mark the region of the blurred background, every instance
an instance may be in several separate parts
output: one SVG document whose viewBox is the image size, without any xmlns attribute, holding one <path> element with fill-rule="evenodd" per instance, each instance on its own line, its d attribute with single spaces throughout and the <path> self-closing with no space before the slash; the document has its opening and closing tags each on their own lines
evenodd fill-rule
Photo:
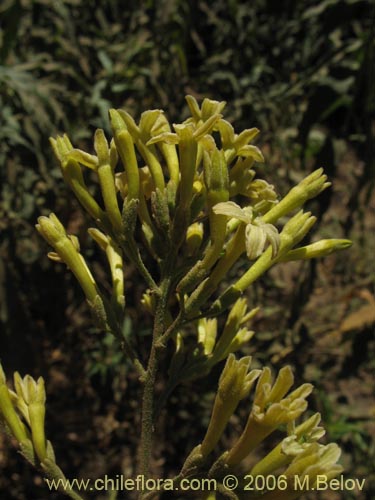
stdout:
<svg viewBox="0 0 375 500">
<path fill-rule="evenodd" d="M 46 378 L 48 400 L 47 431 L 67 477 L 99 477 L 124 473 L 131 477 L 139 424 L 137 380 L 111 338 L 94 332 L 80 290 L 66 269 L 46 259 L 47 247 L 34 230 L 37 216 L 55 211 L 71 232 L 80 237 L 84 253 L 105 287 L 105 266 L 87 236 L 88 222 L 65 186 L 47 138 L 66 131 L 76 146 L 92 151 L 92 135 L 97 126 L 109 133 L 108 108 L 123 107 L 137 119 L 148 108 L 164 108 L 171 122 L 187 117 L 184 95 L 228 101 L 225 114 L 237 131 L 254 126 L 262 130 L 258 144 L 265 154 L 266 164 L 258 167 L 260 176 L 273 183 L 281 194 L 314 168 L 324 166 L 333 186 L 308 206 L 320 218 L 311 237 L 351 238 L 354 243 L 350 250 L 317 262 L 295 263 L 272 270 L 251 292 L 250 303 L 263 306 L 254 326 L 256 335 L 246 353 L 277 369 L 288 363 L 294 367 L 297 382 L 311 381 L 316 387 L 310 406 L 312 411 L 321 411 L 327 430 L 327 441 L 337 441 L 343 449 L 342 462 L 348 477 L 366 479 L 366 491 L 321 493 L 319 499 L 373 499 L 375 495 L 374 395 L 375 349 L 375 270 L 373 258 L 375 239 L 375 3 L 370 0 L 275 1 L 217 0 L 154 0 L 2 0 L 0 7 L 0 359 L 9 377 L 14 370 Z M 200 383 L 177 389 L 162 416 L 156 451 L 156 475 L 176 473 L 183 457 L 204 434 L 217 381 L 216 371 Z M 61 499 L 60 494 L 49 494 L 40 476 L 18 455 L 9 440 L 0 435 L 0 498 L 12 500 Z M 128 300 L 127 334 L 147 337 L 150 326 L 137 316 L 137 305 L 142 289 L 132 268 L 127 271 L 127 287 L 136 290 Z M 224 446 L 241 430 L 246 411 L 243 407 Z M 306 499 L 319 498 L 311 493 Z"/>
</svg>

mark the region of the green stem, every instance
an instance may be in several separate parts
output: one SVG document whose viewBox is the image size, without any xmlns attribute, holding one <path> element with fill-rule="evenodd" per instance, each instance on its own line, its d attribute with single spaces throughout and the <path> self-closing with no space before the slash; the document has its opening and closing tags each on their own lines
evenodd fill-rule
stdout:
<svg viewBox="0 0 375 500">
<path fill-rule="evenodd" d="M 159 294 L 159 289 L 151 275 L 145 265 L 143 261 L 138 248 L 133 238 L 125 241 L 120 241 L 120 245 L 124 252 L 128 257 L 134 264 L 139 272 L 146 282 L 150 289 Z"/>
<path fill-rule="evenodd" d="M 142 405 L 141 438 L 140 445 L 139 472 L 147 479 L 149 475 L 152 445 L 153 431 L 154 403 L 154 391 L 158 360 L 158 349 L 157 342 L 164 333 L 166 326 L 167 309 L 170 292 L 170 288 L 172 279 L 171 272 L 172 271 L 174 258 L 166 259 L 167 266 L 163 271 L 160 287 L 160 294 L 157 301 L 154 324 L 152 344 L 146 374 L 144 380 L 144 385 Z"/>
</svg>

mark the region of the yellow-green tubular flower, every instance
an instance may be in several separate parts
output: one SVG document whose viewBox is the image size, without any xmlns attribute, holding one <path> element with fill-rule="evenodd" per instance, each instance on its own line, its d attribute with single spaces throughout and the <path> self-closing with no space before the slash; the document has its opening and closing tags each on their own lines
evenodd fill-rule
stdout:
<svg viewBox="0 0 375 500">
<path fill-rule="evenodd" d="M 253 210 L 251 207 L 242 208 L 232 201 L 225 202 L 216 204 L 213 208 L 213 211 L 217 214 L 221 214 L 231 218 L 237 219 L 246 224 L 245 236 L 246 240 L 246 252 L 249 259 L 254 259 L 260 256 L 265 249 L 267 241 L 271 245 L 272 251 L 272 259 L 276 256 L 278 252 L 280 243 L 280 239 L 278 231 L 272 224 L 268 224 L 264 222 L 261 217 L 255 217 Z"/>
<path fill-rule="evenodd" d="M 341 465 L 337 464 L 341 454 L 341 451 L 337 444 L 331 443 L 327 445 L 322 445 L 315 442 L 311 444 L 304 451 L 297 455 L 289 466 L 282 474 L 286 481 L 285 486 L 282 490 L 276 490 L 270 491 L 257 498 L 264 500 L 293 500 L 300 497 L 303 491 L 307 491 L 316 489 L 317 481 L 323 478 L 327 483 L 341 473 L 343 469 Z"/>
<path fill-rule="evenodd" d="M 133 142 L 150 170 L 153 179 L 154 185 L 162 191 L 165 187 L 163 170 L 158 158 L 157 150 L 153 145 L 151 130 L 163 110 L 149 110 L 141 114 L 140 126 L 137 126 L 133 118 L 128 113 L 123 110 L 111 110 L 110 112 L 112 127 L 121 127 L 117 130 L 127 129 Z M 115 133 L 115 139 L 118 150 L 119 148 L 116 138 Z M 119 150 L 121 158 L 123 159 Z"/>
<path fill-rule="evenodd" d="M 111 125 L 117 150 L 123 164 L 127 178 L 127 191 L 128 201 L 132 199 L 139 199 L 139 185 L 140 181 L 139 178 L 138 165 L 136 157 L 133 139 L 121 115 L 118 111 L 111 109 L 109 112 Z"/>
<path fill-rule="evenodd" d="M 216 338 L 217 334 L 217 322 L 216 318 L 212 319 L 203 318 L 198 321 L 198 325 L 197 329 L 198 333 L 198 345 L 202 347 L 203 355 L 207 356 L 211 354 L 215 345 Z"/>
<path fill-rule="evenodd" d="M 255 381 L 260 374 L 260 370 L 251 370 L 249 373 L 249 369 L 251 362 L 251 357 L 247 356 L 237 361 L 232 353 L 228 358 L 225 366 L 220 378 L 218 390 L 216 396 L 210 421 L 204 440 L 202 442 L 200 451 L 203 456 L 207 456 L 214 448 L 218 442 L 230 418 L 241 400 L 248 395 Z"/>
<path fill-rule="evenodd" d="M 273 224 L 283 216 L 288 214 L 297 208 L 300 208 L 306 201 L 319 195 L 324 190 L 332 184 L 327 182 L 327 176 L 323 174 L 323 169 L 321 168 L 316 170 L 304 179 L 296 186 L 291 189 L 287 195 L 268 212 L 263 217 L 265 222 Z"/>
<path fill-rule="evenodd" d="M 192 195 L 193 185 L 196 169 L 197 143 L 193 136 L 194 132 L 194 127 L 191 125 L 174 125 L 175 130 L 178 137 L 178 148 L 180 163 L 180 170 L 181 178 L 179 188 L 179 206 L 181 210 L 188 210 L 190 206 Z"/>
<path fill-rule="evenodd" d="M 255 161 L 264 162 L 264 158 L 259 148 L 253 145 L 249 145 L 249 142 L 253 140 L 260 132 L 257 128 L 246 129 L 239 134 L 235 134 L 233 127 L 230 123 L 225 120 L 220 120 L 217 126 L 220 133 L 222 145 L 225 152 L 225 157 L 228 164 L 232 162 L 236 156 L 244 157 L 251 159 L 246 165 L 251 166 Z"/>
<path fill-rule="evenodd" d="M 216 113 L 211 116 L 205 121 L 196 128 L 194 132 L 194 138 L 198 141 L 199 141 L 203 139 L 204 144 L 207 140 L 211 141 L 208 138 L 210 133 L 211 133 L 215 126 L 222 117 L 223 116 L 217 113 Z"/>
<path fill-rule="evenodd" d="M 94 146 L 98 159 L 98 165 L 97 170 L 106 213 L 115 233 L 121 236 L 123 232 L 122 218 L 118 204 L 115 183 L 114 167 L 111 166 L 109 146 L 105 137 L 103 130 L 99 129 L 95 131 Z"/>
<path fill-rule="evenodd" d="M 282 467 L 291 463 L 294 457 L 301 453 L 309 447 L 311 443 L 316 442 L 324 436 L 325 432 L 324 428 L 318 426 L 322 417 L 318 412 L 296 427 L 293 420 L 288 426 L 288 436 L 281 441 L 278 445 L 253 467 L 250 473 L 252 476 L 261 475 L 266 476 L 272 474 Z"/>
<path fill-rule="evenodd" d="M 226 464 L 233 466 L 239 464 L 258 444 L 282 424 L 286 424 L 296 419 L 306 410 L 307 406 L 306 398 L 311 392 L 313 388 L 311 384 L 304 384 L 290 394 L 286 397 L 284 397 L 293 384 L 293 375 L 290 367 L 288 366 L 281 369 L 275 382 L 272 387 L 272 380 L 271 373 L 269 368 L 264 368 L 261 375 L 258 380 L 252 409 L 243 433 L 228 454 L 226 458 Z"/>
<path fill-rule="evenodd" d="M 209 218 L 210 242 L 204 253 L 203 258 L 199 260 L 180 282 L 178 285 L 178 290 L 184 293 L 190 290 L 206 276 L 211 268 L 217 261 L 223 249 L 226 235 L 226 216 L 217 213 L 212 209 L 217 203 L 229 200 L 228 181 L 228 170 L 223 151 L 219 151 L 214 144 L 209 151 L 203 152 L 204 175 L 204 179 L 206 191 L 206 201 Z"/>
<path fill-rule="evenodd" d="M 0 417 L 5 423 L 7 428 L 17 441 L 19 443 L 25 442 L 30 439 L 30 434 L 27 428 L 21 419 L 14 406 L 14 393 L 7 388 L 5 375 L 0 363 Z"/>
<path fill-rule="evenodd" d="M 329 255 L 339 250 L 343 250 L 350 247 L 353 243 L 349 240 L 345 239 L 323 239 L 306 246 L 291 250 L 287 253 L 281 257 L 280 262 L 286 262 L 296 260 L 305 260 L 315 258 L 324 257 Z"/>
<path fill-rule="evenodd" d="M 78 150 L 74 150 L 67 136 L 65 135 L 62 137 L 57 137 L 56 139 L 50 138 L 50 142 L 56 156 L 59 160 L 64 180 L 74 193 L 78 200 L 84 208 L 94 220 L 100 221 L 106 225 L 106 217 L 104 212 L 90 193 L 85 183 L 80 166 L 76 158 L 79 157 L 79 161 L 90 168 L 96 168 L 97 160 L 92 156 Z"/>
<path fill-rule="evenodd" d="M 170 179 L 174 185 L 174 189 L 177 189 L 179 182 L 179 161 L 175 145 L 164 141 L 159 141 L 161 142 L 157 142 L 157 146 L 160 150 L 166 162 L 169 173 Z M 152 126 L 150 130 L 150 134 L 151 138 L 159 135 L 165 133 L 171 133 L 171 128 L 169 123 L 164 114 L 165 113 L 160 113 Z"/>
<path fill-rule="evenodd" d="M 118 245 L 113 240 L 110 236 L 107 236 L 97 229 L 95 228 L 89 228 L 88 231 L 91 236 L 105 253 L 110 267 L 112 282 L 112 300 L 120 313 L 122 312 L 125 306 L 124 285 L 124 276 L 122 252 Z"/>
<path fill-rule="evenodd" d="M 27 410 L 26 420 L 31 428 L 31 438 L 35 452 L 41 463 L 47 457 L 47 442 L 45 436 L 45 405 L 46 397 L 43 378 L 41 377 L 36 381 L 29 375 L 27 375 L 22 379 L 18 372 L 15 372 L 14 377 L 14 383 L 17 395 L 20 402 L 18 406 L 23 408 L 22 413 L 23 413 Z"/>
<path fill-rule="evenodd" d="M 94 279 L 83 257 L 78 251 L 73 240 L 67 234 L 64 227 L 59 220 L 56 215 L 52 213 L 49 217 L 44 216 L 38 217 L 38 223 L 35 227 L 42 236 L 54 249 L 59 258 L 68 266 L 75 276 L 80 284 L 88 300 L 94 302 L 99 293 Z"/>
<path fill-rule="evenodd" d="M 204 162 L 204 177 L 206 189 L 207 206 L 210 224 L 210 228 L 211 246 L 212 250 L 207 252 L 207 255 L 212 253 L 211 259 L 205 256 L 203 266 L 209 269 L 217 259 L 219 253 L 222 249 L 224 243 L 226 231 L 226 218 L 211 209 L 218 203 L 228 201 L 229 197 L 228 182 L 228 170 L 223 151 L 219 151 L 216 147 L 210 152 L 205 151 L 203 156 Z"/>
<path fill-rule="evenodd" d="M 188 94 L 185 98 L 189 107 L 192 117 L 185 121 L 188 122 L 194 122 L 197 124 L 201 124 L 201 122 L 205 122 L 211 118 L 214 115 L 220 114 L 226 104 L 225 100 L 220 102 L 206 98 L 202 101 L 201 109 L 199 106 L 195 98 Z"/>
</svg>

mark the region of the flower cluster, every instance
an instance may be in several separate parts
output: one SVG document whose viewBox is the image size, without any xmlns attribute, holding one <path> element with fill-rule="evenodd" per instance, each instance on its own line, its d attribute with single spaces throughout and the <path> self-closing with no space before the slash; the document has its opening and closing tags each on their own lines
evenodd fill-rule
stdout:
<svg viewBox="0 0 375 500">
<path fill-rule="evenodd" d="M 337 445 L 317 443 L 325 432 L 318 425 L 321 417 L 314 415 L 300 424 L 298 420 L 305 411 L 312 385 L 304 384 L 290 392 L 294 379 L 290 367 L 282 368 L 274 381 L 269 368 L 250 369 L 251 357 L 236 359 L 235 354 L 254 336 L 249 324 L 259 308 L 248 311 L 245 291 L 273 266 L 283 262 L 321 257 L 350 246 L 350 241 L 334 239 L 320 240 L 305 246 L 299 246 L 314 224 L 315 217 L 303 209 L 304 203 L 318 195 L 330 185 L 322 168 L 306 176 L 283 197 L 259 173 L 263 155 L 253 141 L 260 131 L 251 127 L 238 134 L 222 115 L 226 103 L 206 99 L 199 105 L 193 96 L 186 97 L 191 116 L 180 124 L 170 124 L 161 109 L 144 111 L 138 123 L 124 110 L 109 110 L 112 139 L 107 139 L 102 129 L 96 130 L 91 153 L 75 148 L 66 135 L 50 140 L 64 179 L 95 226 L 87 231 L 107 257 L 110 276 L 110 290 L 103 291 L 81 253 L 78 237 L 68 234 L 56 214 L 39 217 L 36 228 L 53 250 L 48 255 L 52 260 L 65 264 L 79 282 L 98 328 L 113 334 L 138 372 L 143 387 L 140 450 L 141 472 L 148 475 L 154 422 L 154 387 L 160 354 L 171 339 L 176 350 L 170 360 L 165 391 L 166 396 L 179 383 L 202 377 L 221 361 L 226 359 L 205 437 L 187 458 L 177 479 L 204 472 L 220 481 L 224 474 L 243 465 L 253 450 L 270 435 L 281 428 L 287 433 L 278 445 L 249 470 L 251 475 L 283 472 L 286 477 L 309 476 L 311 488 L 318 473 L 333 477 L 342 469 L 336 464 L 340 453 Z M 52 478 L 65 478 L 56 464 L 52 447 L 44 435 L 45 396 L 43 379 L 35 381 L 28 375 L 23 379 L 16 373 L 14 379 L 15 392 L 8 388 L 4 373 L 0 368 L 0 423 L 17 442 L 26 458 Z M 126 265 L 130 265 L 140 274 L 144 287 L 141 305 L 154 319 L 149 360 L 145 366 L 133 338 L 124 338 L 122 331 L 126 303 L 124 278 Z M 239 403 L 249 397 L 255 387 L 248 417 L 242 433 L 230 448 L 216 458 L 215 449 Z M 253 499 L 275 500 L 294 499 L 297 493 L 289 486 L 282 491 L 262 492 Z M 230 278 L 233 267 L 245 256 L 245 269 L 241 276 Z M 85 180 L 87 169 L 95 176 L 99 189 L 91 190 Z M 228 310 L 226 321 L 222 323 L 217 317 Z M 63 491 L 76 499 L 80 498 L 77 493 Z M 91 193 L 100 191 L 100 201 Z"/>
<path fill-rule="evenodd" d="M 66 236 L 56 216 L 40 217 L 37 228 L 55 250 L 50 256 L 67 264 L 76 276 L 102 325 L 120 317 L 124 307 L 123 258 L 135 265 L 152 292 L 157 292 L 157 275 L 146 266 L 149 258 L 157 262 L 161 274 L 168 258 L 173 263 L 179 304 L 186 318 L 195 318 L 204 310 L 213 316 L 231 306 L 252 282 L 278 262 L 319 257 L 349 246 L 348 240 L 323 240 L 304 247 L 295 248 L 315 223 L 315 218 L 300 210 L 304 203 L 330 186 L 321 168 L 305 178 L 280 200 L 274 187 L 257 175 L 259 163 L 264 161 L 262 153 L 252 142 L 260 132 L 254 127 L 237 134 L 222 114 L 225 103 L 204 98 L 201 108 L 192 96 L 186 96 L 191 116 L 180 124 L 170 124 L 162 110 L 150 110 L 143 113 L 138 124 L 125 110 L 109 110 L 113 136 L 109 143 L 101 129 L 94 134 L 94 154 L 74 148 L 66 135 L 50 140 L 65 180 L 98 228 L 88 230 L 107 255 L 112 277 L 112 298 L 106 298 L 99 288 L 78 250 L 76 237 Z M 210 305 L 211 298 L 236 262 L 245 253 L 251 262 L 247 271 Z M 85 168 L 96 173 L 101 193 L 102 204 L 95 200 L 85 181 Z M 116 314 L 111 319 L 108 304 L 115 304 Z M 58 229 L 53 235 L 52 224 Z M 140 246 L 146 253 L 141 255 Z"/>
<path fill-rule="evenodd" d="M 240 400 L 248 397 L 256 380 L 257 382 L 248 419 L 243 431 L 233 446 L 218 458 L 211 466 L 209 474 L 220 482 L 221 478 L 229 473 L 235 473 L 237 469 L 270 434 L 286 427 L 287 436 L 263 458 L 254 465 L 246 477 L 271 475 L 283 477 L 282 489 L 261 492 L 253 498 L 282 500 L 297 498 L 302 492 L 295 489 L 296 477 L 300 478 L 299 484 L 303 484 L 310 489 L 314 488 L 318 475 L 324 475 L 328 480 L 335 477 L 342 471 L 342 467 L 336 463 L 342 453 L 335 443 L 324 445 L 317 442 L 326 433 L 320 425 L 320 414 L 315 414 L 296 426 L 296 422 L 307 409 L 307 398 L 313 389 L 311 384 L 304 384 L 290 392 L 294 379 L 290 366 L 283 367 L 273 383 L 270 368 L 249 370 L 252 358 L 246 357 L 237 361 L 232 353 L 228 358 L 220 379 L 209 425 L 202 443 L 194 451 L 195 463 L 204 463 L 217 445 Z M 302 481 L 307 475 L 309 480 Z"/>
<path fill-rule="evenodd" d="M 34 380 L 29 374 L 22 378 L 18 372 L 14 373 L 14 390 L 8 388 L 4 372 L 0 363 L 0 427 L 11 437 L 16 441 L 21 453 L 31 464 L 40 469 L 48 477 L 62 480 L 61 486 L 65 484 L 66 479 L 63 473 L 56 463 L 55 454 L 51 442 L 45 437 L 45 407 L 46 397 L 43 377 Z M 76 500 L 83 500 L 74 491 L 68 489 L 62 492 Z"/>
</svg>

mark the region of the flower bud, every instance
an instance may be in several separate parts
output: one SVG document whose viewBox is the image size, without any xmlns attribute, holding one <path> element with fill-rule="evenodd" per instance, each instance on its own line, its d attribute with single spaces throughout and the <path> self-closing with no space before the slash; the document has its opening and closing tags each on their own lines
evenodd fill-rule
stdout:
<svg viewBox="0 0 375 500">
<path fill-rule="evenodd" d="M 280 262 L 286 262 L 296 260 L 305 260 L 314 258 L 318 258 L 327 256 L 339 250 L 343 250 L 350 247 L 353 243 L 349 240 L 343 239 L 323 239 L 306 246 L 291 250 L 288 253 L 281 257 Z"/>
<path fill-rule="evenodd" d="M 327 176 L 323 174 L 323 169 L 321 168 L 316 170 L 300 182 L 297 186 L 293 187 L 285 197 L 268 212 L 264 216 L 265 222 L 274 223 L 283 216 L 300 207 L 308 200 L 315 197 L 332 184 L 327 182 Z"/>
<path fill-rule="evenodd" d="M 201 452 L 203 456 L 207 456 L 214 448 L 219 440 L 229 420 L 241 399 L 243 399 L 250 391 L 252 386 L 261 371 L 257 370 L 252 370 L 248 372 L 251 362 L 251 357 L 245 357 L 237 361 L 232 353 L 230 354 L 220 378 L 219 385 L 209 425 L 204 439 L 201 446 Z"/>
<path fill-rule="evenodd" d="M 38 223 L 36 227 L 38 231 L 49 244 L 53 247 L 60 258 L 70 269 L 76 277 L 80 284 L 88 300 L 93 300 L 98 294 L 98 292 L 95 281 L 89 270 L 83 257 L 78 251 L 76 247 L 66 233 L 64 227 L 53 212 L 49 217 L 42 216 L 38 218 Z"/>
</svg>

